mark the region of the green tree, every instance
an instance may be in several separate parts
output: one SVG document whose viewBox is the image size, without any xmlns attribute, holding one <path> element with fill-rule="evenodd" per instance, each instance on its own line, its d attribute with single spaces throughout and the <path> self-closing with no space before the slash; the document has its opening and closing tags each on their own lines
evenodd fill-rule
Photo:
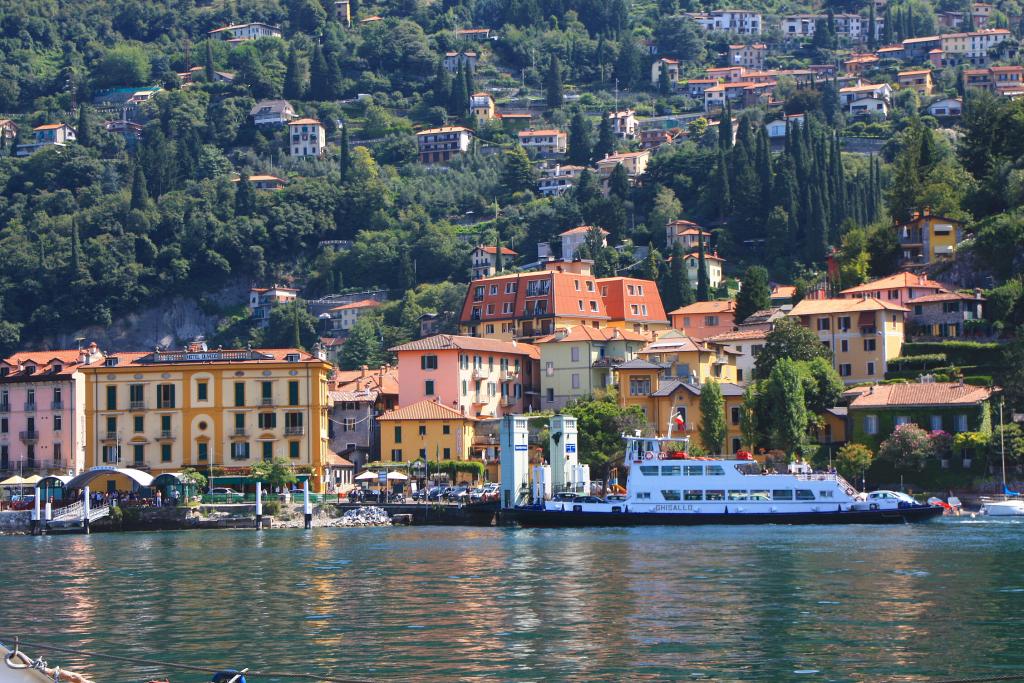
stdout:
<svg viewBox="0 0 1024 683">
<path fill-rule="evenodd" d="M 235 214 L 239 216 L 251 216 L 255 209 L 255 193 L 249 176 L 246 172 L 242 172 L 236 185 L 235 204 Z"/>
<path fill-rule="evenodd" d="M 368 315 L 359 317 L 353 325 L 345 344 L 342 348 L 339 359 L 342 370 L 355 370 L 364 365 L 373 368 L 378 367 L 387 361 L 388 355 L 384 349 L 379 326 L 381 321 L 375 316 Z"/>
<path fill-rule="evenodd" d="M 307 90 L 308 76 L 308 70 L 298 51 L 294 41 L 289 48 L 287 65 L 283 88 L 283 94 L 286 99 L 293 100 L 301 99 Z"/>
<path fill-rule="evenodd" d="M 79 114 L 76 129 L 76 143 L 84 147 L 92 147 L 95 143 L 94 132 L 93 128 L 94 126 L 89 107 L 83 104 L 79 108 Z"/>
<path fill-rule="evenodd" d="M 289 26 L 293 32 L 314 35 L 318 35 L 322 32 L 327 19 L 327 13 L 322 3 L 318 0 L 288 0 L 288 12 Z"/>
<path fill-rule="evenodd" d="M 598 136 L 596 144 L 594 145 L 592 157 L 596 161 L 603 159 L 615 152 L 616 146 L 616 140 L 614 132 L 612 118 L 606 115 L 602 115 L 598 128 Z"/>
<path fill-rule="evenodd" d="M 251 465 L 249 476 L 273 489 L 278 487 L 285 488 L 298 481 L 290 462 L 282 458 L 276 458 L 271 461 L 261 461 Z"/>
<path fill-rule="evenodd" d="M 660 236 L 669 223 L 679 218 L 683 208 L 674 191 L 668 187 L 657 184 L 652 208 L 648 216 L 648 228 L 652 233 Z"/>
<path fill-rule="evenodd" d="M 622 433 L 645 428 L 647 420 L 638 406 L 620 407 L 614 394 L 606 392 L 599 392 L 593 397 L 573 401 L 564 409 L 565 413 L 575 416 L 578 422 L 580 463 L 590 465 L 592 472 L 605 470 L 609 463 L 622 455 Z"/>
<path fill-rule="evenodd" d="M 740 323 L 755 312 L 769 308 L 771 304 L 771 291 L 767 269 L 761 266 L 751 266 L 745 271 L 742 281 L 742 286 L 736 298 L 735 320 Z"/>
<path fill-rule="evenodd" d="M 744 391 L 743 401 L 740 408 L 740 429 L 742 441 L 745 447 L 753 451 L 757 445 L 759 436 L 759 429 L 757 409 L 758 402 L 757 387 L 756 383 L 751 383 Z"/>
<path fill-rule="evenodd" d="M 310 71 L 309 88 L 305 98 L 312 100 L 324 100 L 329 99 L 333 88 L 330 69 L 321 46 L 318 42 L 314 47 L 310 65 Z"/>
<path fill-rule="evenodd" d="M 466 79 L 464 69 L 461 61 L 453 81 L 451 96 L 448 108 L 450 114 L 457 117 L 463 117 L 468 113 L 469 97 L 466 87 Z"/>
<path fill-rule="evenodd" d="M 348 126 L 346 122 L 341 129 L 341 135 L 339 145 L 339 167 L 340 181 L 343 185 L 347 181 L 352 162 L 349 146 Z"/>
<path fill-rule="evenodd" d="M 105 52 L 94 70 L 94 82 L 97 87 L 144 85 L 148 84 L 151 71 L 150 53 L 143 45 L 131 43 L 119 43 Z"/>
<path fill-rule="evenodd" d="M 142 210 L 146 208 L 148 204 L 148 194 L 145 175 L 140 164 L 135 164 L 133 172 L 133 179 L 131 189 L 130 208 L 133 210 Z"/>
<path fill-rule="evenodd" d="M 215 81 L 216 75 L 216 70 L 213 51 L 213 43 L 211 39 L 209 39 L 205 42 L 204 59 L 204 73 L 207 81 L 211 83 Z"/>
<path fill-rule="evenodd" d="M 847 443 L 839 449 L 835 461 L 835 466 L 840 475 L 852 483 L 863 478 L 864 474 L 873 462 L 874 455 L 868 447 L 862 444 L 854 443 Z"/>
<path fill-rule="evenodd" d="M 659 94 L 664 95 L 669 95 L 672 91 L 672 82 L 670 78 L 667 66 L 663 62 L 659 70 L 658 87 Z"/>
<path fill-rule="evenodd" d="M 700 401 L 701 419 L 700 434 L 703 447 L 710 453 L 715 454 L 723 452 L 727 431 L 724 400 L 718 383 L 710 379 L 701 386 Z"/>
<path fill-rule="evenodd" d="M 693 289 L 686 272 L 685 257 L 686 255 L 681 243 L 677 241 L 673 244 L 671 262 L 665 276 L 661 289 L 664 303 L 666 310 L 670 312 L 680 307 L 689 305 L 695 301 Z"/>
<path fill-rule="evenodd" d="M 697 301 L 709 301 L 711 298 L 710 287 L 710 283 L 706 260 L 706 249 L 703 237 L 699 242 L 696 297 Z"/>
<path fill-rule="evenodd" d="M 535 186 L 536 178 L 534 169 L 524 148 L 516 144 L 504 152 L 504 165 L 502 171 L 500 184 L 509 196 L 519 192 L 532 192 Z"/>
<path fill-rule="evenodd" d="M 618 163 L 610 174 L 608 183 L 609 197 L 615 197 L 625 202 L 629 198 L 630 190 L 630 184 L 628 175 L 624 166 L 622 163 Z"/>
<path fill-rule="evenodd" d="M 545 85 L 547 106 L 551 109 L 556 109 L 561 107 L 563 103 L 563 89 L 560 63 L 557 55 L 553 53 L 550 57 Z"/>
<path fill-rule="evenodd" d="M 305 302 L 297 301 L 276 306 L 271 309 L 267 326 L 263 333 L 263 345 L 270 348 L 288 348 L 296 346 L 296 329 L 298 329 L 299 348 L 310 349 L 317 341 L 317 320 L 306 308 Z"/>
<path fill-rule="evenodd" d="M 815 333 L 792 318 L 782 318 L 776 322 L 774 329 L 767 334 L 765 344 L 755 362 L 754 376 L 758 379 L 768 378 L 776 365 L 783 360 L 796 361 L 804 360 L 809 361 L 819 357 L 831 362 L 831 352 L 823 346 Z"/>
<path fill-rule="evenodd" d="M 592 125 L 586 118 L 581 110 L 577 109 L 571 119 L 568 134 L 568 142 L 567 159 L 570 164 L 585 166 L 590 164 L 592 144 L 591 140 L 592 134 Z"/>
<path fill-rule="evenodd" d="M 661 270 L 661 262 L 662 258 L 660 252 L 649 242 L 647 248 L 647 254 L 644 258 L 637 273 L 640 278 L 650 280 L 657 283 L 660 282 Z"/>
<path fill-rule="evenodd" d="M 794 361 L 784 358 L 775 364 L 767 381 L 766 391 L 767 399 L 772 408 L 769 419 L 769 433 L 772 446 L 791 454 L 801 451 L 806 440 L 808 419 L 804 393 L 797 366 Z"/>
<path fill-rule="evenodd" d="M 615 64 L 615 74 L 620 86 L 627 89 L 632 89 L 640 78 L 642 56 L 638 44 L 631 33 L 623 34 L 620 44 L 619 54 Z"/>
</svg>

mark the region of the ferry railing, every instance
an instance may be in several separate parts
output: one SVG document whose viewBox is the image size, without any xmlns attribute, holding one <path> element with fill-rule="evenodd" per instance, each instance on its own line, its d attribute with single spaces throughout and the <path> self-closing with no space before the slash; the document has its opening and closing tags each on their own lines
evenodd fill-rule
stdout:
<svg viewBox="0 0 1024 683">
<path fill-rule="evenodd" d="M 837 473 L 798 473 L 794 475 L 798 481 L 832 481 L 837 482 L 842 488 L 855 488 L 843 477 Z"/>
</svg>

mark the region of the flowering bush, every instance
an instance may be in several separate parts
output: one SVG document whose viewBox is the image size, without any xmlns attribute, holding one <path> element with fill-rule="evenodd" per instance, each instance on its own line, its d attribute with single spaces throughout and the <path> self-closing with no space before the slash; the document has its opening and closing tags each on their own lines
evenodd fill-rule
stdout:
<svg viewBox="0 0 1024 683">
<path fill-rule="evenodd" d="M 935 457 L 941 460 L 950 458 L 953 448 L 953 436 L 946 432 L 941 430 L 932 430 L 929 434 L 932 446 L 932 452 Z"/>
<path fill-rule="evenodd" d="M 881 443 L 878 453 L 879 457 L 890 460 L 898 470 L 909 471 L 921 471 L 934 452 L 933 443 L 929 433 L 913 423 L 908 423 L 897 426 L 890 437 Z"/>
</svg>

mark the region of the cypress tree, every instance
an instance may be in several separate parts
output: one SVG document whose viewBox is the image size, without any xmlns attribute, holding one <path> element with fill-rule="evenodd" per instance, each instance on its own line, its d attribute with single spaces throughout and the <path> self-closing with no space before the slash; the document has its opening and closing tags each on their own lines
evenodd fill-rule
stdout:
<svg viewBox="0 0 1024 683">
<path fill-rule="evenodd" d="M 718 160 L 712 177 L 710 198 L 711 196 L 717 208 L 717 217 L 720 222 L 724 222 L 729 214 L 731 203 L 728 168 L 726 163 L 725 156 L 723 149 L 719 146 L 718 153 Z"/>
<path fill-rule="evenodd" d="M 560 63 L 557 55 L 552 53 L 549 60 L 548 71 L 545 83 L 546 93 L 546 100 L 547 106 L 551 109 L 556 109 L 562 106 L 563 102 L 563 89 Z"/>
<path fill-rule="evenodd" d="M 148 195 L 145 177 L 141 165 L 136 164 L 134 170 L 131 191 L 130 209 L 135 210 L 141 210 L 145 208 L 148 201 Z"/>
<path fill-rule="evenodd" d="M 668 95 L 672 93 L 672 83 L 669 74 L 669 70 L 663 61 L 659 72 L 658 87 L 659 94 Z"/>
<path fill-rule="evenodd" d="M 301 99 L 306 90 L 305 76 L 302 62 L 296 46 L 293 42 L 289 50 L 285 79 L 283 87 L 283 94 L 286 99 Z"/>
<path fill-rule="evenodd" d="M 616 197 L 625 202 L 629 197 L 630 187 L 628 175 L 623 164 L 617 163 L 609 177 L 608 185 L 610 197 Z"/>
<path fill-rule="evenodd" d="M 869 0 L 869 10 L 868 33 L 867 43 L 870 51 L 877 49 L 877 22 L 875 5 L 874 0 Z"/>
<path fill-rule="evenodd" d="M 91 147 L 94 143 L 91 117 L 87 106 L 83 104 L 79 108 L 79 113 L 76 134 L 76 142 L 85 147 Z"/>
<path fill-rule="evenodd" d="M 344 184 L 347 180 L 351 166 L 351 159 L 349 146 L 348 127 L 347 122 L 341 127 L 341 133 L 339 147 L 339 162 L 340 182 Z"/>
<path fill-rule="evenodd" d="M 504 271 L 504 256 L 503 251 L 504 247 L 500 235 L 496 242 L 496 272 L 500 273 Z"/>
<path fill-rule="evenodd" d="M 475 85 L 475 75 L 474 70 L 467 65 L 467 67 L 464 72 L 465 74 L 465 83 L 467 103 L 466 104 L 466 111 L 469 112 L 469 99 L 476 90 Z"/>
<path fill-rule="evenodd" d="M 327 99 L 330 88 L 328 66 L 321 46 L 317 44 L 314 49 L 310 67 L 310 74 L 309 91 L 307 94 L 307 99 L 314 100 L 320 100 Z"/>
<path fill-rule="evenodd" d="M 574 113 L 569 125 L 567 159 L 572 164 L 586 166 L 591 162 L 591 124 L 578 108 Z"/>
<path fill-rule="evenodd" d="M 207 40 L 205 45 L 204 66 L 205 75 L 208 82 L 214 82 L 216 76 L 214 62 L 212 43 L 212 40 Z"/>
<path fill-rule="evenodd" d="M 463 117 L 468 109 L 468 94 L 466 90 L 466 82 L 465 71 L 460 61 L 453 83 L 448 109 L 450 114 L 457 117 Z"/>
<path fill-rule="evenodd" d="M 766 129 L 763 125 L 758 127 L 759 132 L 757 139 L 757 176 L 761 185 L 760 192 L 760 200 L 757 214 L 765 218 L 772 207 L 773 174 L 771 151 Z"/>
<path fill-rule="evenodd" d="M 699 402 L 701 414 L 700 435 L 703 446 L 709 454 L 722 453 L 727 433 L 725 413 L 725 405 L 721 390 L 717 382 L 713 380 L 707 380 L 700 388 L 700 397 Z"/>
<path fill-rule="evenodd" d="M 615 152 L 616 142 L 611 118 L 607 115 L 603 115 L 598 128 L 598 139 L 593 151 L 593 158 L 596 162 Z"/>
<path fill-rule="evenodd" d="M 235 201 L 235 213 L 239 216 L 251 216 L 255 209 L 255 200 L 254 191 L 248 174 L 243 172 L 240 175 L 236 190 Z"/>
<path fill-rule="evenodd" d="M 451 76 L 444 66 L 443 61 L 438 61 L 432 89 L 433 90 L 434 104 L 437 106 L 443 107 L 447 110 L 451 96 L 452 82 Z"/>
<path fill-rule="evenodd" d="M 704 239 L 700 238 L 699 243 L 696 298 L 699 301 L 710 301 L 710 284 L 706 260 L 706 249 Z"/>
<path fill-rule="evenodd" d="M 891 6 L 887 4 L 885 12 L 884 23 L 882 30 L 882 40 L 885 45 L 889 45 L 893 43 L 893 18 L 891 8 Z"/>
<path fill-rule="evenodd" d="M 69 283 L 79 283 L 87 281 L 91 279 L 82 252 L 80 236 L 77 220 L 72 220 L 71 253 Z"/>
<path fill-rule="evenodd" d="M 729 151 L 733 145 L 733 135 L 731 105 L 727 98 L 718 128 L 718 137 L 719 147 L 725 151 Z"/>
</svg>

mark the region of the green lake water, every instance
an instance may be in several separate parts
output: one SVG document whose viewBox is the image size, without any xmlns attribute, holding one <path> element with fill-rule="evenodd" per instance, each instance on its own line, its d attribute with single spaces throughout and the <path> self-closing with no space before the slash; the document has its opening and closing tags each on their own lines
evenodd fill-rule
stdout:
<svg viewBox="0 0 1024 683">
<path fill-rule="evenodd" d="M 798 680 L 802 681 L 931 680 L 1024 673 L 1024 523 L 959 518 L 912 526 L 876 527 L 694 527 L 592 530 L 535 530 L 441 527 L 140 533 L 0 538 L 0 632 L 97 651 L 172 661 L 376 680 Z M 110 683 L 168 676 L 173 683 L 208 679 L 166 669 L 50 655 L 46 658 Z"/>
</svg>

